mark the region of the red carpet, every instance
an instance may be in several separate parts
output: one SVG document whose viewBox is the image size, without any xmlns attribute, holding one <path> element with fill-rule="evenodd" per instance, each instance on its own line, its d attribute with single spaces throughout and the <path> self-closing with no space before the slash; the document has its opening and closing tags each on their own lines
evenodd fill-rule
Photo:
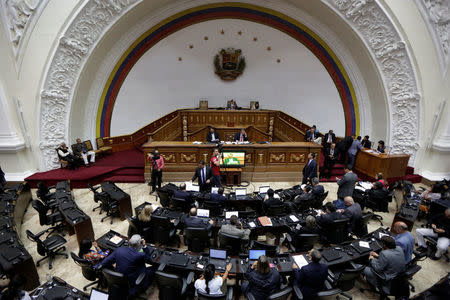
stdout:
<svg viewBox="0 0 450 300">
<path fill-rule="evenodd" d="M 44 172 L 39 172 L 32 175 L 25 179 L 29 183 L 31 187 L 35 187 L 40 180 L 49 185 L 53 185 L 60 181 L 66 180 L 70 180 L 72 188 L 86 188 L 88 183 L 94 185 L 106 181 L 133 183 L 144 183 L 144 160 L 143 153 L 138 150 L 126 150 L 128 151 L 115 152 L 108 156 L 96 160 L 96 165 L 88 167 L 82 166 L 76 170 L 62 169 L 62 168 Z"/>
</svg>

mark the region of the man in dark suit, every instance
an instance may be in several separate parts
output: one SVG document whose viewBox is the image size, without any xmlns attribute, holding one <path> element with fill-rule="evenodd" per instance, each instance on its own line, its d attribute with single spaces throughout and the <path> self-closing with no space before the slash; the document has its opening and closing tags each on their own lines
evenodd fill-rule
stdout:
<svg viewBox="0 0 450 300">
<path fill-rule="evenodd" d="M 213 127 L 210 127 L 210 129 L 206 136 L 207 143 L 208 142 L 212 143 L 216 143 L 220 142 L 220 137 L 218 133 L 217 133 Z"/>
<path fill-rule="evenodd" d="M 153 271 L 152 269 L 146 267 L 145 263 L 150 259 L 150 252 L 146 245 L 145 240 L 140 238 L 142 237 L 136 234 L 130 238 L 128 247 L 122 247 L 118 248 L 104 259 L 101 263 L 102 266 L 112 266 L 115 262 L 115 271 L 124 274 L 129 281 L 131 287 L 130 294 L 134 294 L 139 289 L 145 289 L 150 285 L 152 277 Z M 136 280 L 143 272 L 145 276 L 139 286 L 136 286 Z"/>
<path fill-rule="evenodd" d="M 337 194 L 339 199 L 343 200 L 346 196 L 352 196 L 355 187 L 355 183 L 356 183 L 358 179 L 357 175 L 352 172 L 352 168 L 349 166 L 344 167 L 345 174 L 342 178 L 342 179 L 337 178 L 337 183 L 339 187 L 338 190 Z"/>
<path fill-rule="evenodd" d="M 294 272 L 295 280 L 294 284 L 295 284 L 299 287 L 304 299 L 315 299 L 318 292 L 325 289 L 325 281 L 328 275 L 328 266 L 324 264 L 319 263 L 321 258 L 321 254 L 317 249 L 313 249 L 309 251 L 309 257 L 311 261 L 308 265 L 304 266 L 299 270 L 298 267 L 294 262 L 292 268 Z"/>
<path fill-rule="evenodd" d="M 220 187 L 217 192 L 218 193 L 211 193 L 210 196 L 210 201 L 219 203 L 220 204 L 225 204 L 226 200 L 226 198 L 223 194 L 224 192 L 224 188 L 222 187 Z"/>
<path fill-rule="evenodd" d="M 334 220 L 338 220 L 343 218 L 342 214 L 337 212 L 336 208 L 332 202 L 328 202 L 325 204 L 325 208 L 326 212 L 321 214 L 317 219 L 317 223 L 323 228 L 326 229 L 326 227 L 332 225 L 332 224 Z"/>
<path fill-rule="evenodd" d="M 357 226 L 360 226 L 360 222 L 362 217 L 362 212 L 361 207 L 359 203 L 355 203 L 352 197 L 351 196 L 347 196 L 344 198 L 344 202 L 347 208 L 344 210 L 340 210 L 345 218 L 348 218 L 350 224 L 349 231 L 354 232 L 358 230 Z"/>
<path fill-rule="evenodd" d="M 214 175 L 212 171 L 211 167 L 205 165 L 205 163 L 202 159 L 199 163 L 194 175 L 192 179 L 190 180 L 195 181 L 198 177 L 198 183 L 200 187 L 200 191 L 202 192 L 210 190 L 211 182 Z"/>
<path fill-rule="evenodd" d="M 345 159 L 345 155 L 352 144 L 356 136 L 354 135 L 350 136 L 348 136 L 336 144 L 336 148 L 340 157 L 339 161 L 342 161 L 342 163 Z"/>
<path fill-rule="evenodd" d="M 325 149 L 330 148 L 331 144 L 337 143 L 336 142 L 336 137 L 334 133 L 333 134 L 333 130 L 329 130 L 329 132 L 325 134 L 324 139 L 324 147 Z"/>
<path fill-rule="evenodd" d="M 240 132 L 239 132 L 234 135 L 234 139 L 232 139 L 236 142 L 244 142 L 248 141 L 248 138 L 244 128 L 242 128 Z"/>
<path fill-rule="evenodd" d="M 306 165 L 304 167 L 302 173 L 303 175 L 302 184 L 305 184 L 309 182 L 313 177 L 317 177 L 317 163 L 314 159 L 315 157 L 315 153 L 309 153 L 308 156 L 308 161 Z"/>
<path fill-rule="evenodd" d="M 377 205 L 376 209 L 377 207 L 378 210 L 387 212 L 388 210 L 388 199 L 387 199 L 389 192 L 386 188 L 384 188 L 382 182 L 378 181 L 374 183 L 372 188 L 368 190 L 368 196 L 370 200 L 370 202 L 376 203 Z"/>
<path fill-rule="evenodd" d="M 284 204 L 280 198 L 275 198 L 274 195 L 274 190 L 272 189 L 268 189 L 267 192 L 266 198 L 263 202 L 263 207 L 265 212 L 266 211 L 267 213 L 268 208 L 272 206 L 277 206 L 282 205 Z"/>
<path fill-rule="evenodd" d="M 192 204 L 194 201 L 194 200 L 189 192 L 186 191 L 186 184 L 184 183 L 182 183 L 179 190 L 174 190 L 173 194 L 173 198 L 183 199 L 184 200 Z"/>
<path fill-rule="evenodd" d="M 332 170 L 338 158 L 338 154 L 339 154 L 336 148 L 336 144 L 332 143 L 330 147 L 325 149 L 324 151 L 325 155 L 324 166 L 323 173 L 323 177 L 329 178 L 331 176 Z"/>
<path fill-rule="evenodd" d="M 319 184 L 319 179 L 317 177 L 313 177 L 311 181 L 312 183 L 312 188 L 311 192 L 316 198 L 324 193 L 324 188 L 323 186 Z"/>
<path fill-rule="evenodd" d="M 363 149 L 362 145 L 361 144 L 361 136 L 358 136 L 356 140 L 353 141 L 351 146 L 350 147 L 347 152 L 348 162 L 346 163 L 352 167 L 354 166 L 356 160 L 356 156 L 359 151 Z"/>
<path fill-rule="evenodd" d="M 85 166 L 89 166 L 88 158 L 90 155 L 90 163 L 93 164 L 95 163 L 95 152 L 93 151 L 88 150 L 88 149 L 87 145 L 79 138 L 76 140 L 76 144 L 72 145 L 73 154 L 78 157 L 83 159 Z"/>
<path fill-rule="evenodd" d="M 316 126 L 314 125 L 312 126 L 310 130 L 307 131 L 305 135 L 305 141 L 312 142 L 319 144 L 321 144 L 322 140 L 322 139 L 319 134 L 316 130 Z"/>
<path fill-rule="evenodd" d="M 209 230 L 212 228 L 213 221 L 202 218 L 198 218 L 197 215 L 197 209 L 195 208 L 191 208 L 189 212 L 189 216 L 184 218 L 182 223 L 184 223 L 186 228 L 188 227 L 201 228 L 205 228 Z"/>
<path fill-rule="evenodd" d="M 362 147 L 364 148 L 368 148 L 370 149 L 372 144 L 370 140 L 369 141 L 369 136 L 367 135 L 365 136 L 364 137 L 361 142 Z"/>
</svg>

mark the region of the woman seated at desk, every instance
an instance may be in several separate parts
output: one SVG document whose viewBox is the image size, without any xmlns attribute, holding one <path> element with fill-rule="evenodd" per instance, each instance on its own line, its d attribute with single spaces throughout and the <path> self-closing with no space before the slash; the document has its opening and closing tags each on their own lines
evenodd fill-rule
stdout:
<svg viewBox="0 0 450 300">
<path fill-rule="evenodd" d="M 224 281 L 228 278 L 228 274 L 232 267 L 230 262 L 226 267 L 225 273 L 221 276 L 216 273 L 214 264 L 208 264 L 205 268 L 204 272 L 199 279 L 195 280 L 195 289 L 203 293 L 214 295 L 215 294 L 223 294 L 221 288 Z"/>
<path fill-rule="evenodd" d="M 92 265 L 95 265 L 102 261 L 109 253 L 109 250 L 108 250 L 104 252 L 99 248 L 97 242 L 95 241 L 93 242 L 89 239 L 85 239 L 80 243 L 78 256 L 83 259 L 85 259 L 89 261 Z M 94 245 L 94 249 L 90 249 L 93 247 Z"/>
<path fill-rule="evenodd" d="M 143 209 L 140 212 L 138 216 L 135 224 L 136 224 L 137 229 L 140 234 L 143 234 L 144 229 L 150 227 L 151 215 L 153 212 L 153 207 L 150 205 L 145 205 Z"/>
</svg>

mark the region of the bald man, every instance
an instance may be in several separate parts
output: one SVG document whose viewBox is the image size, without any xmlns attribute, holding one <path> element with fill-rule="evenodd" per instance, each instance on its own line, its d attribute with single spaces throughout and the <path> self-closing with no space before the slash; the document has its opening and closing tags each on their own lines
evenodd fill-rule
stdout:
<svg viewBox="0 0 450 300">
<path fill-rule="evenodd" d="M 393 226 L 393 231 L 396 235 L 395 240 L 396 245 L 401 247 L 403 250 L 405 258 L 406 263 L 408 264 L 412 259 L 412 254 L 414 249 L 415 241 L 414 237 L 411 232 L 408 231 L 408 229 L 407 225 L 403 222 L 396 222 Z"/>
<path fill-rule="evenodd" d="M 191 208 L 189 213 L 189 217 L 185 218 L 184 219 L 183 221 L 186 227 L 203 228 L 210 230 L 212 226 L 213 222 L 212 220 L 209 220 L 197 217 L 197 209 L 195 208 Z"/>
</svg>

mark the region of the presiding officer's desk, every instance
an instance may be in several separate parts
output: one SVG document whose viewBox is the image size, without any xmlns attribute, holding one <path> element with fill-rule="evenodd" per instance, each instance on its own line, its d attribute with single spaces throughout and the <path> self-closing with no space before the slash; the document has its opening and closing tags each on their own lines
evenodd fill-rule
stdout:
<svg viewBox="0 0 450 300">
<path fill-rule="evenodd" d="M 316 153 L 316 157 L 319 157 L 322 146 L 309 142 L 273 142 L 261 144 L 257 143 L 243 144 L 222 144 L 222 150 L 245 151 L 245 167 L 242 168 L 242 180 L 263 181 L 269 181 L 275 178 L 280 181 L 299 181 L 301 178 L 301 172 L 307 161 L 307 157 L 310 152 Z M 164 181 L 172 181 L 189 180 L 193 175 L 199 161 L 203 160 L 209 164 L 212 152 L 218 145 L 209 143 L 195 144 L 191 142 L 175 141 L 154 141 L 148 142 L 143 145 L 145 161 L 145 179 L 149 180 L 151 176 L 151 167 L 146 156 L 157 148 L 165 160 L 164 175 Z"/>
<path fill-rule="evenodd" d="M 372 150 L 365 149 L 358 152 L 354 168 L 355 170 L 373 178 L 376 178 L 376 174 L 383 173 L 383 177 L 387 179 L 392 178 L 405 176 L 408 163 L 410 155 L 406 154 L 390 154 L 376 153 Z"/>
<path fill-rule="evenodd" d="M 350 262 L 367 263 L 367 259 L 371 251 L 379 252 L 382 249 L 380 239 L 383 234 L 391 235 L 387 230 L 381 228 L 360 239 L 343 243 L 334 247 L 320 250 L 323 256 L 320 262 L 325 264 L 332 268 L 337 268 Z M 204 268 L 209 262 L 209 258 L 207 253 L 196 253 L 189 251 L 180 251 L 176 249 L 159 247 L 148 245 L 150 252 L 150 259 L 146 262 L 158 267 L 159 270 L 167 269 L 179 272 L 184 272 L 188 273 L 193 271 L 198 274 L 202 273 Z M 283 275 L 289 275 L 292 271 L 292 267 L 295 255 L 302 255 L 308 263 L 309 257 L 304 253 L 281 253 L 275 257 L 270 257 L 270 263 Z M 118 233 L 111 230 L 99 238 L 97 242 L 101 249 L 113 251 L 119 247 L 128 245 L 127 241 L 127 237 L 123 236 Z M 236 276 L 241 279 L 252 263 L 246 254 L 242 254 L 238 256 L 227 257 L 226 262 L 233 264 L 229 275 Z M 356 251 L 360 241 L 368 243 L 370 248 L 365 248 L 363 252 Z M 117 235 L 121 240 L 118 245 L 109 240 Z M 333 259 L 327 260 L 325 257 L 331 252 L 335 252 Z M 219 272 L 224 272 L 223 267 L 216 266 Z"/>
</svg>

